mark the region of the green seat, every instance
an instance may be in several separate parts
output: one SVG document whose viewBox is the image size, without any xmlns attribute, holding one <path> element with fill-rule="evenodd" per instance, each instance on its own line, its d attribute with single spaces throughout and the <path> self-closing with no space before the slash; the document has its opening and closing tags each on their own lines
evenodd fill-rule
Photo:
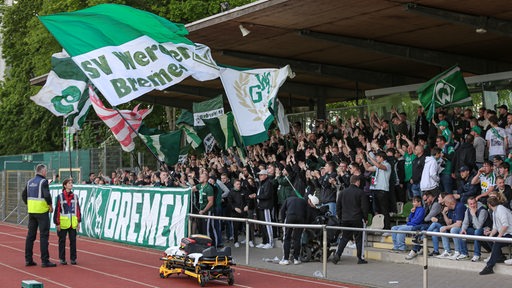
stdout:
<svg viewBox="0 0 512 288">
<path fill-rule="evenodd" d="M 398 225 L 400 221 L 402 222 L 406 222 L 411 212 L 411 210 L 413 207 L 413 206 L 412 202 L 406 202 L 403 207 L 403 209 L 401 212 L 401 213 L 393 215 L 392 218 L 393 219 L 396 221 L 396 225 Z"/>
</svg>

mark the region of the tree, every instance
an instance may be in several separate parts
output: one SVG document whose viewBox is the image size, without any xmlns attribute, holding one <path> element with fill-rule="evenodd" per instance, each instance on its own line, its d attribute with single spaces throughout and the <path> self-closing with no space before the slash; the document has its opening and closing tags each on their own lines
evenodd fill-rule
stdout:
<svg viewBox="0 0 512 288">
<path fill-rule="evenodd" d="M 63 132 L 63 120 L 29 100 L 30 96 L 35 95 L 40 88 L 31 86 L 30 79 L 36 76 L 43 75 L 49 72 L 51 55 L 61 50 L 60 46 L 39 21 L 36 15 L 44 15 L 81 9 L 103 3 L 112 3 L 123 4 L 149 11 L 176 22 L 187 23 L 220 12 L 220 3 L 226 1 L 192 0 L 127 0 L 123 1 L 101 0 L 65 0 L 55 1 L 33 0 L 18 0 L 11 6 L 2 5 L 2 33 L 3 37 L 2 50 L 8 69 L 4 82 L 0 84 L 0 137 L 0 154 L 5 155 L 60 150 L 62 146 Z M 89 120 L 80 134 L 80 148 L 95 147 L 110 136 L 108 128 L 100 122 L 93 111 L 88 116 Z M 165 127 L 166 115 L 163 107 L 155 107 L 153 113 L 145 120 L 149 125 Z M 228 1 L 233 8 L 253 1 L 249 0 L 234 0 Z M 134 103 L 121 105 L 120 109 L 129 109 Z"/>
</svg>

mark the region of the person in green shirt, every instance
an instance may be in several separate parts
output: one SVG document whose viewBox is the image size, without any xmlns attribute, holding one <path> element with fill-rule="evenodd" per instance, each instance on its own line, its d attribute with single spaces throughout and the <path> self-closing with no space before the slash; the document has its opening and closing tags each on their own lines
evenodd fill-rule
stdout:
<svg viewBox="0 0 512 288">
<path fill-rule="evenodd" d="M 397 149 L 399 153 L 403 155 L 404 161 L 404 181 L 407 185 L 406 191 L 409 199 L 413 199 L 413 193 L 412 193 L 410 180 L 412 176 L 413 172 L 413 160 L 417 157 L 414 153 L 414 148 L 415 146 L 413 142 L 404 135 L 396 135 L 397 143 Z M 399 145 L 401 140 L 407 143 L 403 145 Z"/>
<path fill-rule="evenodd" d="M 211 184 L 208 183 L 209 176 L 207 172 L 205 171 L 200 174 L 199 179 L 199 184 L 192 187 L 192 192 L 197 193 L 196 196 L 198 200 L 199 206 L 199 214 L 212 216 L 213 215 L 214 195 L 214 190 Z M 213 242 L 217 247 L 217 242 L 218 238 L 215 231 L 214 226 L 214 219 L 207 219 L 199 218 L 198 221 L 197 226 L 200 234 L 206 235 L 212 238 Z"/>
</svg>

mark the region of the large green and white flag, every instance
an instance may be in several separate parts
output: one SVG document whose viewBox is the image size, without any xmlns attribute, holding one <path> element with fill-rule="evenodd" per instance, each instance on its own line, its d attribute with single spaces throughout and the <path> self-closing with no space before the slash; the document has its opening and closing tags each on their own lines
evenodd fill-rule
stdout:
<svg viewBox="0 0 512 288">
<path fill-rule="evenodd" d="M 185 37 L 188 33 L 184 25 L 172 23 L 166 19 L 151 13 L 127 6 L 115 4 L 103 4 L 81 10 L 44 16 L 39 16 L 40 20 L 61 45 L 71 56 L 73 60 L 82 70 L 109 102 L 113 106 L 128 102 L 154 89 L 162 90 L 181 81 L 189 76 L 201 81 L 216 79 L 219 75 L 218 67 L 213 59 L 209 48 L 205 45 L 194 43 Z"/>
<path fill-rule="evenodd" d="M 205 125 L 202 119 L 212 119 L 224 114 L 223 99 L 221 94 L 216 97 L 202 102 L 194 102 L 193 107 L 194 127 L 201 127 Z"/>
<path fill-rule="evenodd" d="M 210 132 L 221 149 L 226 150 L 230 147 L 235 146 L 234 129 L 234 117 L 231 111 L 227 113 L 219 116 L 215 118 L 207 119 L 203 119 L 204 122 L 207 128 Z"/>
<path fill-rule="evenodd" d="M 243 142 L 246 146 L 260 143 L 269 139 L 267 131 L 274 119 L 274 117 L 270 111 L 269 108 L 274 106 L 275 98 L 279 89 L 287 77 L 293 78 L 295 76 L 288 65 L 280 69 L 259 69 L 240 71 L 228 68 L 221 69 L 220 76 L 228 99 L 238 126 Z"/>
<path fill-rule="evenodd" d="M 462 74 L 458 66 L 454 66 L 438 75 L 428 81 L 417 90 L 417 93 L 420 101 L 426 112 L 426 116 L 429 122 L 431 120 L 437 107 L 472 106 L 473 104 L 470 94 Z"/>
<path fill-rule="evenodd" d="M 182 132 L 181 130 L 174 131 L 163 133 L 159 133 L 162 131 L 156 131 L 152 129 L 149 129 L 144 126 L 138 129 L 142 139 L 155 155 L 157 155 L 159 160 L 164 162 L 170 166 L 175 165 L 178 161 L 180 154 L 180 148 Z"/>
<path fill-rule="evenodd" d="M 66 52 L 64 51 L 52 55 L 51 64 L 51 70 L 49 73 L 45 84 L 38 93 L 30 98 L 38 105 L 44 107 L 57 116 L 62 116 L 66 117 L 66 126 L 72 127 L 77 130 L 81 128 L 91 105 L 87 88 L 88 79 L 78 66 L 74 63 Z"/>
<path fill-rule="evenodd" d="M 202 141 L 201 137 L 200 137 L 194 129 L 193 124 L 193 114 L 189 111 L 185 109 L 181 109 L 181 113 L 176 122 L 177 127 L 178 127 L 184 131 L 186 136 L 186 142 L 191 145 L 192 149 L 196 149 L 201 145 Z"/>
</svg>

